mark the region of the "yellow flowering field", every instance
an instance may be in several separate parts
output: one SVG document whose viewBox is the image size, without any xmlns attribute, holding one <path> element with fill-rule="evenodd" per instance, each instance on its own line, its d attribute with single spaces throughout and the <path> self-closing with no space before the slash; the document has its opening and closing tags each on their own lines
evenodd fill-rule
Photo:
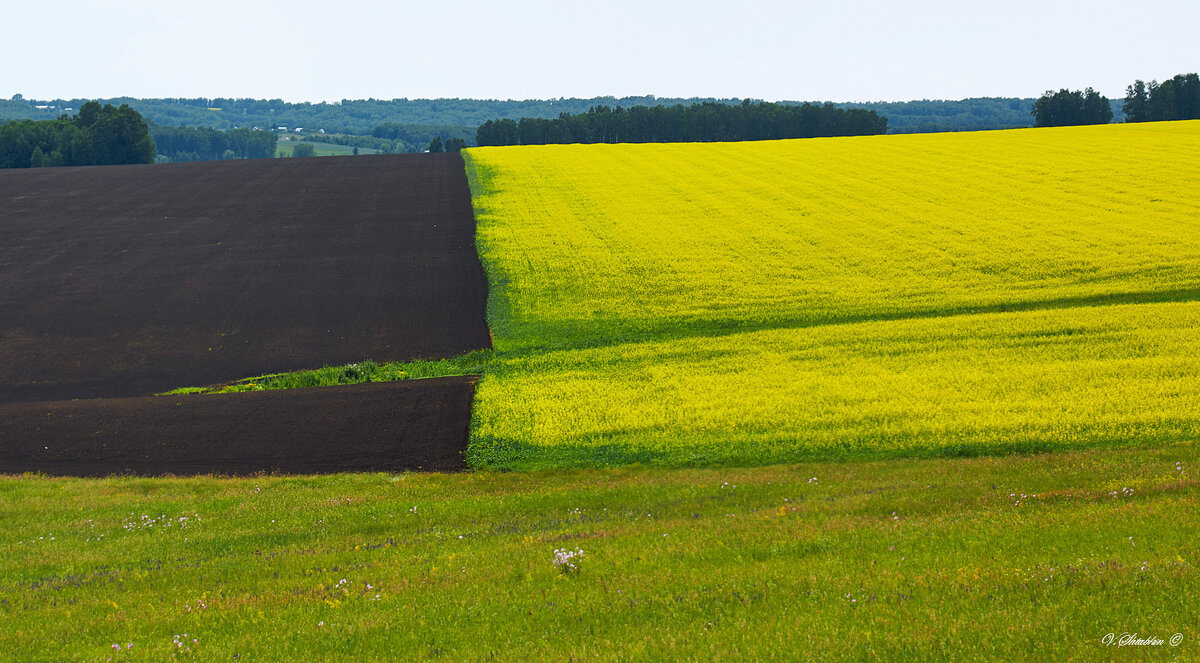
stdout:
<svg viewBox="0 0 1200 663">
<path fill-rule="evenodd" d="M 946 134 L 877 136 L 745 143 L 546 146 L 472 149 L 468 154 L 481 253 L 491 282 L 489 317 L 498 353 L 478 392 L 471 454 L 476 466 L 588 465 L 617 463 L 758 462 L 852 454 L 934 454 L 1056 448 L 1195 438 L 1200 424 L 1196 405 L 1200 267 L 1200 121 Z"/>
</svg>

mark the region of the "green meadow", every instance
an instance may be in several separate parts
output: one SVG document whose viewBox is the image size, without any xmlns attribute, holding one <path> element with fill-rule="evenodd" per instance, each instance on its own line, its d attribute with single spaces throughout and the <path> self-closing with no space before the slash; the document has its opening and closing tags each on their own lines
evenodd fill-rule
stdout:
<svg viewBox="0 0 1200 663">
<path fill-rule="evenodd" d="M 0 659 L 18 661 L 428 660 L 432 661 L 987 660 L 1010 661 L 1195 660 L 1200 654 L 1196 529 L 1200 526 L 1199 447 L 1179 444 L 1154 448 L 957 459 L 864 461 L 741 468 L 571 470 L 500 473 L 87 480 L 16 477 L 0 481 L 0 615 Z M 553 562 L 558 550 L 583 551 L 575 571 L 562 573 Z M 1161 645 L 1104 644 L 1107 634 L 1161 638 Z"/>
<path fill-rule="evenodd" d="M 354 147 L 324 142 L 290 139 L 279 141 L 276 150 L 276 157 L 292 157 L 295 147 L 300 144 L 311 145 L 314 150 L 314 156 L 345 156 L 354 154 Z M 373 148 L 359 148 L 358 154 L 365 155 L 379 153 Z"/>
</svg>

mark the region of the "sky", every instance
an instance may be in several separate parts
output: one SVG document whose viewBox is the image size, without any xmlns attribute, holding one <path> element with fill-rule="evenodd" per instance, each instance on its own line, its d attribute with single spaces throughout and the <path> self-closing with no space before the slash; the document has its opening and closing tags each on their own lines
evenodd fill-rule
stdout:
<svg viewBox="0 0 1200 663">
<path fill-rule="evenodd" d="M 898 101 L 992 96 L 1035 97 L 1047 90 L 1092 88 L 1115 99 L 1137 78 L 1147 81 L 1200 70 L 1200 1 L 1038 1 L 772 1 L 546 0 L 413 2 L 210 0 L 202 3 L 134 0 L 65 0 L 51 3 L 22 2 L 5 8 L 6 36 L 0 43 L 0 98 L 20 93 L 29 99 L 139 97 L 245 97 L 317 102 L 347 99 L 438 98 L 532 99 L 642 95 L 812 101 Z"/>
</svg>

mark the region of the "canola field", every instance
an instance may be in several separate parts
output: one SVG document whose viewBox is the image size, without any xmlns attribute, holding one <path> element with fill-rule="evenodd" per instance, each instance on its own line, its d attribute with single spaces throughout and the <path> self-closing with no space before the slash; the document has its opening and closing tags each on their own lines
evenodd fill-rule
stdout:
<svg viewBox="0 0 1200 663">
<path fill-rule="evenodd" d="M 950 134 L 880 136 L 749 143 L 545 146 L 472 149 L 467 153 L 481 254 L 490 279 L 489 321 L 497 350 L 477 391 L 469 461 L 478 468 L 523 468 L 625 464 L 751 464 L 827 458 L 979 454 L 1179 441 L 1200 437 L 1200 198 L 1200 121 Z"/>
</svg>

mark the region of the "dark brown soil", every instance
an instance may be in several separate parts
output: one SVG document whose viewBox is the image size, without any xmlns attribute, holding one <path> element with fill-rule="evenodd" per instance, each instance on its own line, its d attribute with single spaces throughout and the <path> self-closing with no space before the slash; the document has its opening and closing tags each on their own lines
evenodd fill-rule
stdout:
<svg viewBox="0 0 1200 663">
<path fill-rule="evenodd" d="M 462 162 L 457 154 L 253 160 L 137 166 L 0 170 L 0 403 L 150 395 L 176 387 L 212 384 L 255 375 L 354 362 L 450 356 L 491 346 L 485 319 L 486 281 L 474 247 L 474 220 Z M 292 395 L 249 397 L 274 400 L 272 422 L 305 413 L 284 404 Z M 119 405 L 69 405 L 113 413 L 126 412 L 132 401 Z M 335 447 L 360 433 L 353 427 L 328 439 Z M 372 415 L 357 405 L 351 411 L 367 417 L 385 414 L 391 404 Z M 245 404 L 222 411 L 239 418 Z M 324 412 L 337 407 L 305 401 Z"/>
<path fill-rule="evenodd" d="M 39 472 L 52 475 L 99 476 L 113 475 L 300 473 L 421 470 L 450 471 L 464 469 L 462 454 L 467 439 L 475 377 L 452 378 L 231 394 L 147 397 L 25 403 L 0 403 L 0 473 Z"/>
</svg>

